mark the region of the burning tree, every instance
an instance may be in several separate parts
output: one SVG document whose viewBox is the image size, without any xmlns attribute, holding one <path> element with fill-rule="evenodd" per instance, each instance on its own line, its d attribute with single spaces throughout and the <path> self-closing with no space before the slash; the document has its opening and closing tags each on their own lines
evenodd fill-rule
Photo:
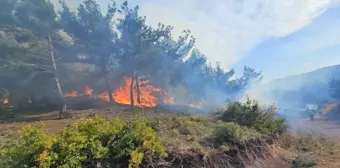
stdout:
<svg viewBox="0 0 340 168">
<path fill-rule="evenodd" d="M 175 40 L 171 33 L 173 27 L 160 24 L 156 27 L 151 27 L 146 24 L 146 18 L 140 16 L 138 6 L 130 9 L 126 1 L 118 9 L 114 0 L 112 0 L 105 16 L 95 0 L 84 0 L 75 13 L 71 12 L 64 1 L 61 1 L 61 11 L 58 19 L 51 2 L 44 0 L 23 0 L 19 1 L 13 0 L 2 0 L 0 8 L 0 65 L 6 66 L 7 72 L 11 72 L 9 76 L 15 76 L 20 78 L 20 85 L 14 87 L 21 88 L 20 92 L 32 102 L 36 102 L 32 97 L 42 91 L 41 87 L 47 88 L 52 78 L 54 87 L 62 105 L 61 112 L 65 109 L 66 105 L 64 100 L 62 86 L 65 90 L 72 86 L 77 87 L 76 91 L 81 92 L 80 89 L 94 84 L 93 76 L 104 80 L 106 92 L 99 91 L 99 87 L 93 86 L 94 92 L 84 91 L 83 95 L 102 99 L 108 101 L 131 105 L 154 107 L 157 102 L 171 104 L 175 101 L 171 96 L 177 95 L 178 101 L 197 106 L 197 102 L 216 97 L 224 100 L 228 94 L 238 94 L 252 83 L 259 80 L 261 75 L 250 68 L 244 68 L 244 76 L 231 80 L 235 70 L 226 71 L 217 64 L 216 68 L 209 64 L 206 57 L 195 45 L 195 39 L 189 30 L 184 31 L 180 37 Z M 68 65 L 73 68 L 77 65 L 91 65 L 91 72 L 84 70 L 71 71 Z M 79 95 L 71 92 L 64 95 L 69 96 Z M 70 44 L 65 38 L 70 34 Z M 118 82 L 114 83 L 111 81 L 121 81 L 120 86 Z M 62 75 L 62 80 L 58 79 Z M 170 92 L 169 96 L 166 91 Z M 142 102 L 146 100 L 150 102 Z"/>
<path fill-rule="evenodd" d="M 80 62 L 93 64 L 101 69 L 105 82 L 106 89 L 110 99 L 110 103 L 114 101 L 112 94 L 112 89 L 108 79 L 109 71 L 114 65 L 114 61 L 115 56 L 119 53 L 118 47 L 116 43 L 117 39 L 117 34 L 113 30 L 112 26 L 114 22 L 113 23 L 113 18 L 116 12 L 116 5 L 114 1 L 109 5 L 108 10 L 106 15 L 103 15 L 99 5 L 93 0 L 85 0 L 78 8 L 78 14 L 72 13 L 64 1 L 61 2 L 62 6 L 62 10 L 60 13 L 61 18 L 61 22 L 63 26 L 65 31 L 71 35 L 75 43 L 79 50 L 85 57 L 75 60 Z"/>
<path fill-rule="evenodd" d="M 121 36 L 119 44 L 121 48 L 122 52 L 118 58 L 121 68 L 123 68 L 124 75 L 129 77 L 131 79 L 130 88 L 130 98 L 131 108 L 134 108 L 134 88 L 135 86 L 137 91 L 136 93 L 137 103 L 141 104 L 140 76 L 148 76 L 148 71 L 151 64 L 161 56 L 162 56 L 162 52 L 161 48 L 157 45 L 160 40 L 166 38 L 170 36 L 171 27 L 166 27 L 163 25 L 159 25 L 158 29 L 154 29 L 151 27 L 146 25 L 145 20 L 147 18 L 139 16 L 139 7 L 137 6 L 132 9 L 129 8 L 126 0 L 121 7 L 120 13 L 124 15 L 124 19 L 120 19 L 120 22 L 117 29 L 121 32 Z"/>
</svg>

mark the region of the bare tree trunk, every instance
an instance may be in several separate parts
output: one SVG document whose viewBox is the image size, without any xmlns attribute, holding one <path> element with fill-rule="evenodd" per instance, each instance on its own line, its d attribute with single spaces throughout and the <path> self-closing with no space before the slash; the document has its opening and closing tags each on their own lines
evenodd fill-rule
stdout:
<svg viewBox="0 0 340 168">
<path fill-rule="evenodd" d="M 135 76 L 136 80 L 137 95 L 137 101 L 139 105 L 141 102 L 141 93 L 139 83 L 139 77 L 137 74 L 136 77 Z"/>
<path fill-rule="evenodd" d="M 55 59 L 53 46 L 52 41 L 50 34 L 48 36 L 48 41 L 50 52 L 54 76 L 58 92 L 58 94 L 60 102 L 60 110 L 58 116 L 59 120 L 60 119 L 62 118 L 61 114 L 67 110 L 65 109 L 67 109 L 65 100 L 63 94 L 59 79 L 58 72 L 56 65 Z"/>
<path fill-rule="evenodd" d="M 131 110 L 134 110 L 134 89 L 133 91 L 134 87 L 135 73 L 134 71 L 133 74 L 130 86 L 130 102 Z"/>
<path fill-rule="evenodd" d="M 108 92 L 110 103 L 114 103 L 114 99 L 112 93 L 112 89 L 108 82 L 107 74 L 108 73 L 104 72 L 104 75 L 106 87 L 107 92 Z"/>
</svg>

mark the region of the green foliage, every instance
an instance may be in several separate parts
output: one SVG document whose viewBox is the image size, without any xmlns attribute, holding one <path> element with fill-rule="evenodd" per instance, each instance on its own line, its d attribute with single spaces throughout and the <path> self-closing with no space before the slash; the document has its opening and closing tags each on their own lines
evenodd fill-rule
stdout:
<svg viewBox="0 0 340 168">
<path fill-rule="evenodd" d="M 104 159 L 109 156 L 107 147 L 104 145 L 108 145 L 109 138 L 118 136 L 123 127 L 122 121 L 115 119 L 110 122 L 104 121 L 106 120 L 99 118 L 94 119 L 85 119 L 78 121 L 69 127 L 61 131 L 57 139 L 57 143 L 53 147 L 53 149 L 51 153 L 58 157 L 52 159 L 53 164 L 63 167 L 82 166 L 83 162 L 84 164 L 91 164 L 86 162 L 96 161 Z"/>
<path fill-rule="evenodd" d="M 245 66 L 243 77 L 231 81 L 231 77 L 235 74 L 235 70 L 224 71 L 218 62 L 216 68 L 207 63 L 206 56 L 195 47 L 195 39 L 189 30 L 185 30 L 178 38 L 173 38 L 172 34 L 173 26 L 160 24 L 156 27 L 149 26 L 145 17 L 140 14 L 138 6 L 132 6 L 125 2 L 119 5 L 113 0 L 107 6 L 107 11 L 102 11 L 97 0 L 84 0 L 78 7 L 75 13 L 68 6 L 68 1 L 60 1 L 61 9 L 58 16 L 51 0 L 0 0 L 0 65 L 7 68 L 20 67 L 16 70 L 23 82 L 38 80 L 48 83 L 57 71 L 62 86 L 67 86 L 65 76 L 71 75 L 68 63 L 84 63 L 96 66 L 95 72 L 84 76 L 104 77 L 107 92 L 112 93 L 110 81 L 118 81 L 111 76 L 121 77 L 126 76 L 137 79 L 146 78 L 154 85 L 160 88 L 170 88 L 174 91 L 174 95 L 182 94 L 183 99 L 177 102 L 184 100 L 184 104 L 197 102 L 207 97 L 220 101 L 219 96 L 210 95 L 209 89 L 214 88 L 224 95 L 228 93 L 235 95 L 255 81 L 259 80 L 261 74 Z M 49 54 L 52 46 L 56 59 L 58 71 L 51 65 L 52 59 Z M 60 32 L 71 38 L 72 46 L 65 41 Z M 30 88 L 38 89 L 34 84 L 30 83 Z M 87 69 L 78 73 L 87 73 Z M 110 93 L 110 102 L 114 100 Z M 12 36 L 6 38 L 2 34 Z M 51 44 L 49 44 L 48 38 L 51 38 Z M 19 30 L 22 34 L 15 33 Z M 110 75 L 113 71 L 116 75 Z M 52 90 L 51 87 L 45 90 Z M 119 17 L 115 16 L 118 12 Z"/>
<path fill-rule="evenodd" d="M 119 160 L 123 158 L 130 158 L 129 165 L 132 167 L 138 167 L 144 157 L 144 154 L 148 153 L 149 154 L 164 157 L 168 156 L 167 155 L 162 144 L 161 144 L 159 139 L 156 135 L 152 128 L 148 127 L 145 122 L 137 121 L 129 124 L 121 131 L 125 133 L 120 135 L 118 138 L 120 140 L 114 139 L 110 139 L 109 144 L 110 153 L 112 154 L 113 158 Z"/>
<path fill-rule="evenodd" d="M 152 128 L 148 127 L 144 121 L 136 121 L 125 124 L 119 119 L 115 119 L 108 121 L 101 118 L 95 118 L 93 119 L 83 119 L 76 122 L 70 126 L 64 129 L 55 137 L 46 135 L 42 127 L 26 127 L 22 132 L 19 140 L 5 146 L 1 148 L 1 165 L 8 167 L 86 167 L 95 167 L 98 163 L 122 166 L 127 163 L 131 167 L 138 167 L 146 156 L 161 157 L 166 157 L 167 155 L 160 140 L 156 135 Z"/>
<path fill-rule="evenodd" d="M 287 126 L 284 119 L 276 118 L 276 111 L 275 107 L 269 107 L 267 108 L 261 107 L 257 101 L 251 101 L 249 98 L 245 103 L 237 102 L 230 102 L 225 110 L 224 108 L 218 115 L 218 118 L 226 122 L 234 122 L 240 125 L 255 129 L 261 133 L 270 135 L 287 129 Z"/>
<path fill-rule="evenodd" d="M 5 145 L 0 148 L 0 155 L 1 159 L 0 166 L 3 167 L 39 167 L 40 163 L 40 154 L 42 154 L 45 148 L 47 142 L 51 140 L 54 137 L 50 137 L 45 134 L 42 126 L 36 127 L 26 126 L 23 130 L 21 136 L 16 140 L 11 141 L 10 143 Z"/>
<path fill-rule="evenodd" d="M 25 28 L 32 31 L 35 35 L 40 37 L 47 38 L 48 34 L 54 32 L 52 31 L 58 27 L 58 23 L 56 18 L 57 16 L 56 11 L 55 13 L 54 7 L 51 1 L 47 0 L 23 0 L 18 3 L 16 10 L 17 12 L 15 16 L 17 20 L 19 23 L 20 27 Z"/>
<path fill-rule="evenodd" d="M 224 142 L 231 143 L 243 142 L 256 138 L 258 138 L 260 134 L 256 132 L 256 131 L 243 126 L 241 126 L 235 123 L 231 122 L 223 122 L 219 121 L 216 125 L 216 127 L 214 131 L 214 135 L 215 135 L 217 140 L 222 143 Z"/>
</svg>

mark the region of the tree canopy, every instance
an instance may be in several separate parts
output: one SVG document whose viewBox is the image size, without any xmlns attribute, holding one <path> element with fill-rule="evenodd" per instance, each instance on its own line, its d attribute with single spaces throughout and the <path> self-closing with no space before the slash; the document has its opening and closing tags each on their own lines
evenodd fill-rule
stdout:
<svg viewBox="0 0 340 168">
<path fill-rule="evenodd" d="M 12 72 L 11 75 L 18 76 L 22 83 L 30 83 L 29 88 L 35 88 L 38 82 L 45 83 L 43 87 L 49 87 L 63 97 L 62 86 L 66 87 L 71 80 L 67 79 L 76 79 L 81 80 L 82 75 L 74 76 L 71 69 L 66 67 L 78 64 L 85 64 L 95 68 L 90 72 L 85 70 L 81 72 L 88 78 L 97 79 L 102 78 L 104 87 L 110 97 L 110 101 L 114 103 L 114 97 L 111 93 L 116 83 L 126 77 L 131 77 L 131 98 L 134 98 L 132 90 L 137 86 L 137 100 L 140 93 L 139 83 L 144 80 L 149 80 L 151 84 L 166 91 L 178 101 L 198 102 L 207 99 L 223 100 L 227 98 L 234 98 L 240 95 L 252 84 L 261 80 L 261 74 L 250 67 L 245 67 L 243 75 L 236 79 L 234 69 L 227 71 L 222 68 L 218 62 L 214 67 L 207 60 L 207 56 L 198 49 L 195 44 L 196 39 L 189 30 L 184 30 L 180 37 L 174 37 L 172 33 L 173 26 L 160 23 L 155 27 L 148 25 L 146 17 L 141 15 L 138 6 L 132 6 L 126 1 L 119 5 L 113 0 L 108 5 L 108 11 L 103 11 L 95 0 L 85 0 L 78 7 L 76 11 L 71 10 L 66 1 L 60 1 L 61 9 L 57 12 L 50 0 L 0 0 L 0 63 L 1 67 L 0 72 Z M 132 106 L 135 100 L 131 99 Z M 5 87 L 0 81 L 1 87 Z"/>
</svg>

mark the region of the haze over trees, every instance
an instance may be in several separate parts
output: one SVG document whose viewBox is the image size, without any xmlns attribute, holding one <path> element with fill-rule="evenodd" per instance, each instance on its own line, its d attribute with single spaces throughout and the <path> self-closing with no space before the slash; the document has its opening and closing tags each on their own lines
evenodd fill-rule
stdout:
<svg viewBox="0 0 340 168">
<path fill-rule="evenodd" d="M 130 89 L 131 107 L 135 103 L 133 90 L 136 86 L 137 94 L 137 102 L 140 102 L 140 81 L 148 80 L 153 85 L 162 89 L 179 101 L 198 102 L 207 99 L 212 99 L 216 94 L 223 95 L 217 99 L 234 98 L 242 94 L 244 90 L 254 82 L 261 80 L 261 74 L 246 66 L 242 77 L 234 78 L 235 70 L 226 71 L 218 65 L 213 67 L 207 61 L 206 56 L 195 47 L 195 39 L 189 30 L 184 30 L 180 37 L 173 37 L 172 32 L 173 26 L 159 23 L 158 27 L 151 27 L 146 22 L 146 17 L 140 15 L 138 6 L 131 6 L 126 2 L 119 4 L 112 0 L 108 7 L 108 11 L 102 11 L 96 0 L 84 0 L 74 13 L 67 5 L 67 1 L 60 1 L 61 11 L 56 11 L 52 3 L 47 0 L 0 0 L 0 73 L 1 77 L 0 88 L 8 90 L 11 104 L 15 104 L 19 107 L 29 99 L 35 103 L 40 103 L 44 101 L 57 102 L 61 112 L 67 109 L 64 97 L 65 92 L 78 88 L 82 88 L 86 85 L 93 85 L 94 91 L 104 88 L 108 94 L 110 102 L 115 102 L 115 97 L 111 94 L 114 87 L 127 77 L 131 78 Z M 78 65 L 85 65 L 90 68 L 77 72 L 73 69 Z M 16 92 L 20 92 L 19 98 L 14 96 Z"/>
<path fill-rule="evenodd" d="M 330 93 L 333 98 L 337 100 L 340 100 L 340 78 L 334 78 L 332 79 L 331 79 L 329 84 L 330 86 Z"/>
</svg>

